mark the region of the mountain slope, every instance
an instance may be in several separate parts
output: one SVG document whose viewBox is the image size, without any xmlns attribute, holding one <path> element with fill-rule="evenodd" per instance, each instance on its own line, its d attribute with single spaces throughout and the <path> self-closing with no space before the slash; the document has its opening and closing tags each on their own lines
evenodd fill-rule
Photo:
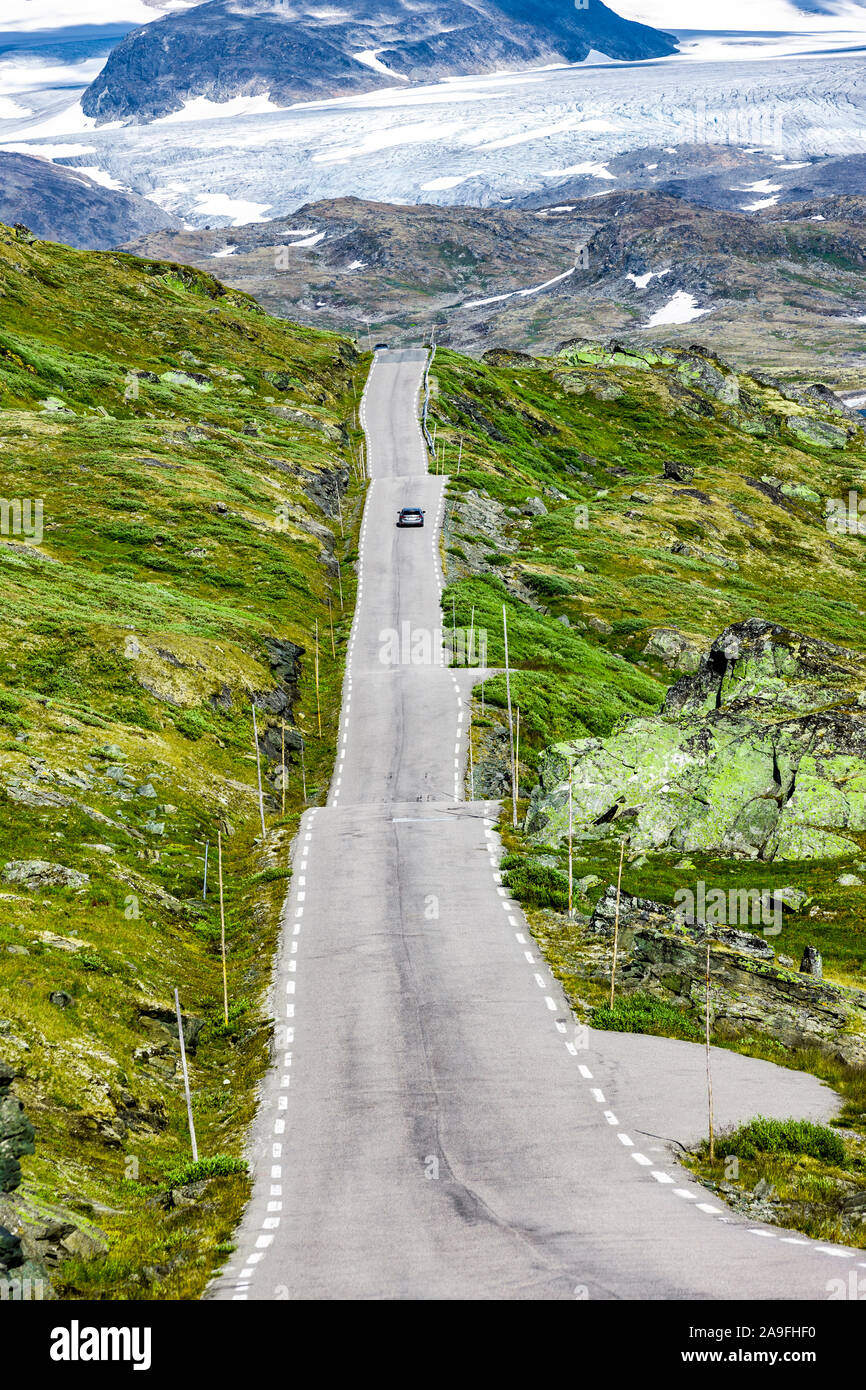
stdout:
<svg viewBox="0 0 866 1390">
<path fill-rule="evenodd" d="M 44 159 L 34 158 L 18 153 L 0 151 L 0 223 L 10 224 L 23 223 L 40 238 L 63 242 L 76 248 L 106 249 L 157 230 L 177 227 L 177 221 L 148 200 L 131 193 L 102 186 L 84 174 Z"/>
<path fill-rule="evenodd" d="M 536 210 L 392 205 L 340 199 L 307 205 L 291 218 L 230 229 L 154 234 L 131 244 L 138 253 L 169 257 L 218 270 L 232 283 L 255 295 L 271 312 L 360 335 L 371 320 L 377 337 L 408 344 L 435 329 L 438 341 L 477 353 L 493 343 L 549 351 L 567 337 L 614 334 L 690 343 L 696 330 L 687 318 L 700 309 L 700 338 L 745 366 L 754 363 L 787 375 L 818 373 L 852 389 L 862 384 L 862 317 L 866 317 L 866 254 L 861 199 L 847 197 L 788 204 L 757 215 L 706 208 L 660 192 L 615 192 Z"/>
<path fill-rule="evenodd" d="M 38 1138 L 20 1192 L 0 1202 L 0 1225 L 20 1230 L 59 1264 L 51 1278 L 67 1296 L 192 1297 L 200 1291 L 239 1213 L 247 1189 L 239 1156 L 269 1038 L 264 991 L 288 874 L 287 847 L 305 802 L 300 752 L 304 748 L 307 795 L 314 802 L 331 774 L 353 575 L 347 552 L 354 543 L 357 500 L 347 446 L 360 383 L 356 353 L 346 341 L 269 319 L 253 302 L 188 267 L 56 247 L 0 227 L 0 431 L 6 492 L 0 547 L 3 622 L 0 633 L 0 1061 L 10 1064 Z M 202 1157 L 230 1156 L 205 1194 L 174 1176 L 190 1155 L 172 992 L 178 985 L 191 1058 L 195 1119 Z M 219 830 L 225 879 L 228 1023 L 224 1013 L 217 878 Z M 99 1233 L 62 1249 L 33 1229 L 66 1232 L 95 1221 Z M 268 836 L 261 838 L 252 707 L 256 706 Z M 207 898 L 202 890 L 207 841 L 210 849 Z M 280 782 L 288 775 L 284 816 Z"/>
<path fill-rule="evenodd" d="M 112 120 L 147 121 L 181 110 L 185 102 L 200 96 L 219 103 L 240 96 L 265 96 L 280 105 L 363 92 L 382 87 L 390 73 L 394 80 L 428 82 L 449 76 L 557 62 L 581 62 L 593 48 L 619 59 L 643 59 L 672 53 L 677 46 L 670 36 L 620 18 L 598 0 L 584 10 L 546 0 L 532 6 L 524 0 L 447 0 L 445 5 L 424 0 L 410 7 L 399 0 L 358 0 L 350 16 L 335 10 L 299 14 L 284 0 L 212 0 L 131 32 L 118 46 L 82 100 L 83 110 L 100 123 Z"/>
</svg>

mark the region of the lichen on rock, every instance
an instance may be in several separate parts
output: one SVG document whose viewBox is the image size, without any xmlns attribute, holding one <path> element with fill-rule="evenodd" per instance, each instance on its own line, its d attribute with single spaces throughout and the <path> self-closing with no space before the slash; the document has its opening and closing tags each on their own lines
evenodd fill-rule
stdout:
<svg viewBox="0 0 866 1390">
<path fill-rule="evenodd" d="M 866 659 L 850 650 L 806 637 L 757 618 L 727 628 L 702 656 L 697 671 L 683 676 L 669 689 L 662 710 L 655 716 L 635 719 L 605 739 L 587 738 L 552 745 L 539 759 L 539 781 L 532 794 L 526 829 L 554 843 L 567 833 L 569 769 L 572 773 L 573 823 L 581 839 L 627 834 L 632 850 L 710 851 L 734 858 L 801 859 L 842 855 L 858 848 L 846 832 L 866 831 Z"/>
</svg>

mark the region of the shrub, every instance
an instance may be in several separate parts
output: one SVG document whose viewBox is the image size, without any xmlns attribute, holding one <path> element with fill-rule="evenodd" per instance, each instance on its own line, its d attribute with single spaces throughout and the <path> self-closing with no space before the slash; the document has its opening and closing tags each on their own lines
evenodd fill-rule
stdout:
<svg viewBox="0 0 866 1390">
<path fill-rule="evenodd" d="M 169 1188 L 182 1187 L 200 1181 L 216 1177 L 240 1175 L 247 1175 L 248 1165 L 245 1159 L 219 1154 L 193 1162 L 191 1161 L 173 1170 L 167 1175 L 166 1184 Z"/>
<path fill-rule="evenodd" d="M 635 992 L 615 999 L 613 1007 L 602 1005 L 594 1007 L 590 1020 L 591 1026 L 603 1030 L 662 1035 L 697 1041 L 703 1036 L 700 1021 L 695 1017 L 667 1002 L 650 995 Z"/>
<path fill-rule="evenodd" d="M 568 910 L 567 876 L 555 868 L 542 864 L 536 860 L 523 858 L 517 855 L 509 854 L 503 858 L 501 867 L 506 871 L 504 882 L 514 896 L 518 897 L 521 902 L 562 911 Z"/>
<path fill-rule="evenodd" d="M 844 1143 L 839 1134 L 826 1126 L 809 1121 L 792 1119 L 778 1120 L 758 1116 L 747 1124 L 720 1138 L 719 1145 L 724 1147 L 724 1152 L 748 1160 L 766 1154 L 781 1154 L 811 1157 L 836 1166 L 844 1166 L 846 1154 Z"/>
<path fill-rule="evenodd" d="M 553 575 L 530 573 L 525 576 L 525 583 L 532 591 L 541 596 L 551 598 L 569 596 L 573 591 L 572 586 L 566 579 Z"/>
</svg>

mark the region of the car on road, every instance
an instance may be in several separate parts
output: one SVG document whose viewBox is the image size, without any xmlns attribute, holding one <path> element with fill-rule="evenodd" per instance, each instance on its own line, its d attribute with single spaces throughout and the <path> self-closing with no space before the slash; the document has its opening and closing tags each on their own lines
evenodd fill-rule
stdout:
<svg viewBox="0 0 866 1390">
<path fill-rule="evenodd" d="M 396 523 L 397 527 L 424 527 L 424 510 L 416 507 L 405 507 L 400 509 Z"/>
</svg>

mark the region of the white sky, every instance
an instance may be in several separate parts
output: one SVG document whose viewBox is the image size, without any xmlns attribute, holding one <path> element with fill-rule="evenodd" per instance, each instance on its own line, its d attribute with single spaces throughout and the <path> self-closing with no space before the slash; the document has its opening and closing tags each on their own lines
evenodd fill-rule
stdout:
<svg viewBox="0 0 866 1390">
<path fill-rule="evenodd" d="M 0 31 L 23 32 L 88 24 L 101 25 L 123 22 L 143 25 L 155 19 L 166 9 L 185 7 L 182 0 L 177 3 L 160 1 L 159 8 L 145 4 L 143 0 L 4 0 L 0 17 Z"/>
<path fill-rule="evenodd" d="M 866 0 L 823 0 L 833 15 L 813 15 L 800 12 L 794 0 L 706 0 L 699 9 L 692 0 L 611 0 L 611 8 L 624 17 L 641 21 L 659 28 L 677 29 L 730 30 L 823 31 L 850 27 L 856 30 L 866 30 Z M 150 6 L 143 0 L 3 0 L 3 13 L 0 17 L 0 31 L 25 31 L 75 25 L 120 22 L 143 24 L 151 21 L 167 10 L 187 7 L 201 0 L 155 0 Z"/>
<path fill-rule="evenodd" d="M 693 0 L 609 0 L 610 8 L 625 18 L 639 21 L 660 29 L 716 31 L 775 31 L 788 32 L 836 30 L 847 28 L 866 31 L 866 8 L 856 0 L 824 0 L 825 6 L 835 12 L 829 16 L 803 13 L 789 0 L 706 0 L 698 7 Z"/>
</svg>

